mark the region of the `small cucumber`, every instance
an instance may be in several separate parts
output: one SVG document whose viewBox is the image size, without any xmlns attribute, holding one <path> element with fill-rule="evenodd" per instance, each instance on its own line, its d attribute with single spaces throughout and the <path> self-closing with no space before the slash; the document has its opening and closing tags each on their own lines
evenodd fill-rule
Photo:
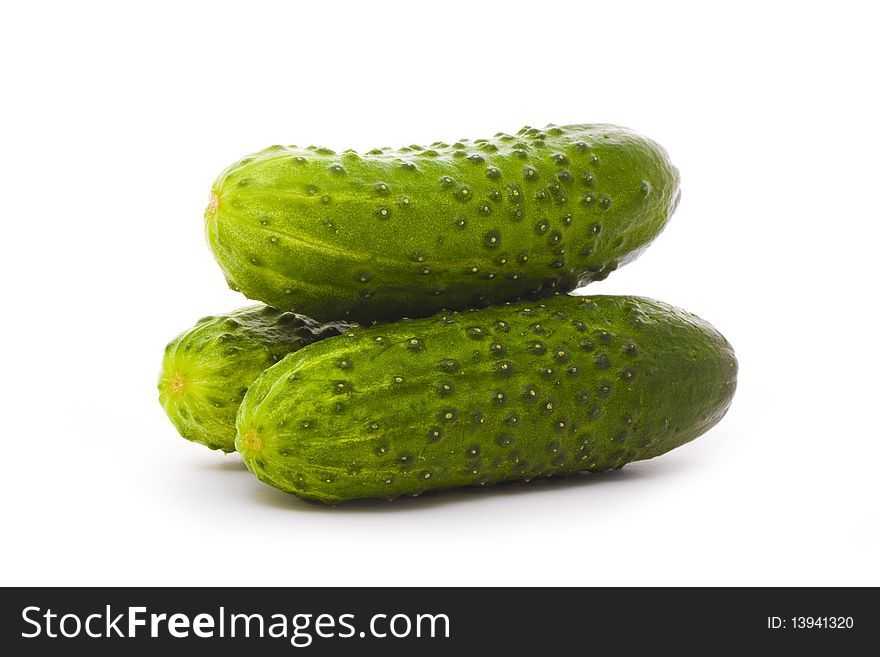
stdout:
<svg viewBox="0 0 880 657">
<path fill-rule="evenodd" d="M 228 314 L 202 318 L 195 326 L 181 334 L 166 346 L 159 383 L 160 402 L 180 435 L 189 440 L 226 452 L 234 451 L 236 411 L 247 389 L 262 371 L 298 349 L 317 340 L 335 335 L 350 327 L 347 323 L 320 324 L 308 318 L 261 305 L 244 308 Z"/>
<path fill-rule="evenodd" d="M 643 297 L 579 297 L 558 295 L 542 302 L 527 302 L 353 329 L 300 350 L 263 372 L 247 393 L 237 416 L 237 446 L 248 468 L 266 483 L 308 499 L 332 503 L 360 497 L 390 497 L 461 486 L 483 486 L 499 482 L 619 468 L 629 462 L 658 456 L 703 434 L 724 416 L 736 388 L 737 362 L 729 344 L 711 325 L 684 311 Z"/>
<path fill-rule="evenodd" d="M 363 323 L 427 316 L 443 310 L 463 310 L 523 298 L 540 298 L 604 278 L 613 270 L 636 257 L 662 230 L 679 199 L 678 174 L 659 145 L 629 130 L 609 125 L 574 125 L 542 129 L 524 128 L 515 136 L 499 133 L 494 138 L 376 150 L 361 154 L 349 150 L 338 154 L 329 149 L 274 146 L 243 159 L 226 169 L 214 183 L 205 217 L 207 239 L 231 287 L 251 298 L 324 321 L 350 319 Z"/>
</svg>

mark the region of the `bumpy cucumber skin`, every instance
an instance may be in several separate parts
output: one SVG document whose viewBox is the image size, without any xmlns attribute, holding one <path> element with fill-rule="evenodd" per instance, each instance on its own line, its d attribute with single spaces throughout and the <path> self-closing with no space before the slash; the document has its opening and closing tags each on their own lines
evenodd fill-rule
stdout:
<svg viewBox="0 0 880 657">
<path fill-rule="evenodd" d="M 371 151 L 363 155 L 349 150 L 340 154 L 324 148 L 271 147 L 231 165 L 216 179 L 205 215 L 207 239 L 231 287 L 254 299 L 321 320 L 350 319 L 363 323 L 427 316 L 443 310 L 463 310 L 523 298 L 537 299 L 606 277 L 614 269 L 636 257 L 662 230 L 679 200 L 678 174 L 659 145 L 627 129 L 608 125 L 577 125 L 539 129 L 525 127 L 515 136 L 500 133 L 492 139 Z"/>
<path fill-rule="evenodd" d="M 237 446 L 248 468 L 266 483 L 304 498 L 330 503 L 361 497 L 391 497 L 447 488 L 620 468 L 629 462 L 658 456 L 701 435 L 722 419 L 736 388 L 737 362 L 728 341 L 706 322 L 680 309 L 646 298 L 605 296 L 581 297 L 558 295 L 545 301 L 525 302 L 351 330 L 292 354 L 263 373 L 249 389 L 237 416 Z"/>
<path fill-rule="evenodd" d="M 178 336 L 166 346 L 159 382 L 159 400 L 171 421 L 183 438 L 226 452 L 234 451 L 236 413 L 246 390 L 263 370 L 279 361 L 286 355 L 320 339 L 337 335 L 352 325 L 342 322 L 322 324 L 308 318 L 262 305 L 256 305 L 240 309 L 228 314 L 203 318 L 193 327 Z"/>
</svg>

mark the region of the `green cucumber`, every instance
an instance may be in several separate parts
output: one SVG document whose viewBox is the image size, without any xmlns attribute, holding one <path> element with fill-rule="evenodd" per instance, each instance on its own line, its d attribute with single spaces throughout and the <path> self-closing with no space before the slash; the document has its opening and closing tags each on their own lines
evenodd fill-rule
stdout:
<svg viewBox="0 0 880 657">
<path fill-rule="evenodd" d="M 266 483 L 308 499 L 331 503 L 360 497 L 392 497 L 432 490 L 619 468 L 631 461 L 652 458 L 696 438 L 717 423 L 727 410 L 735 390 L 737 365 L 731 346 L 712 326 L 685 311 L 643 297 L 579 297 L 558 295 L 542 302 L 527 302 L 354 329 L 309 346 L 266 370 L 251 386 L 238 412 L 236 445 L 249 469 Z"/>
<path fill-rule="evenodd" d="M 193 327 L 181 334 L 166 346 L 159 383 L 160 403 L 183 438 L 226 452 L 234 451 L 236 411 L 247 389 L 262 371 L 288 354 L 322 338 L 337 335 L 351 326 L 347 323 L 320 324 L 308 318 L 262 305 L 243 308 L 228 314 L 203 318 Z"/>
<path fill-rule="evenodd" d="M 679 200 L 678 174 L 659 145 L 629 130 L 609 125 L 575 125 L 566 127 L 524 128 L 515 136 L 500 133 L 491 139 L 374 150 L 362 155 L 350 150 L 338 154 L 326 148 L 271 147 L 232 164 L 215 181 L 205 215 L 207 239 L 231 287 L 254 299 L 321 320 L 350 319 L 363 323 L 427 316 L 443 310 L 462 310 L 523 298 L 537 299 L 600 279 L 638 255 L 662 230 Z"/>
</svg>

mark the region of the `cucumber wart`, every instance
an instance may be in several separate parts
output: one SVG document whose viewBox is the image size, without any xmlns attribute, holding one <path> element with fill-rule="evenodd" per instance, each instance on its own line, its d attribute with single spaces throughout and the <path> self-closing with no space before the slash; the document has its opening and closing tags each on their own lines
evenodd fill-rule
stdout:
<svg viewBox="0 0 880 657">
<path fill-rule="evenodd" d="M 303 346 L 346 330 L 351 325 L 343 322 L 321 324 L 310 319 L 262 305 L 243 308 L 228 314 L 202 318 L 195 326 L 181 334 L 166 346 L 159 383 L 160 402 L 180 435 L 189 440 L 226 452 L 234 451 L 235 429 L 235 415 L 246 390 L 262 371 Z"/>
<path fill-rule="evenodd" d="M 678 174 L 659 145 L 629 130 L 609 125 L 549 126 L 542 130 L 526 127 L 514 135 L 499 133 L 494 138 L 375 150 L 362 154 L 313 147 L 275 146 L 242 159 L 225 170 L 214 183 L 205 217 L 207 239 L 231 287 L 254 299 L 324 321 L 350 319 L 364 323 L 427 316 L 443 310 L 462 310 L 524 298 L 539 298 L 601 279 L 639 254 L 662 230 L 679 199 Z"/>
<path fill-rule="evenodd" d="M 626 463 L 660 455 L 703 434 L 724 416 L 736 388 L 737 362 L 729 344 L 712 326 L 685 311 L 643 297 L 578 297 L 558 295 L 545 301 L 525 302 L 351 330 L 299 350 L 264 372 L 250 387 L 238 412 L 236 444 L 248 468 L 266 483 L 308 499 L 332 503 L 359 497 L 392 497 L 431 490 L 620 468 Z"/>
</svg>

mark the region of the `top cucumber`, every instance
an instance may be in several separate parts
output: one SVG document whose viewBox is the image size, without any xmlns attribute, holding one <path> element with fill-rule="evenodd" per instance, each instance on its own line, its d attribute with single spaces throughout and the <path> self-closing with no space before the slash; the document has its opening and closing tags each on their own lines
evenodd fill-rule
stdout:
<svg viewBox="0 0 880 657">
<path fill-rule="evenodd" d="M 678 174 L 659 145 L 627 129 L 608 125 L 576 125 L 538 129 L 525 127 L 514 136 L 500 133 L 491 139 L 374 150 L 364 154 L 313 147 L 273 146 L 227 167 L 214 184 L 205 216 L 207 239 L 232 288 L 272 306 L 308 315 L 320 321 L 349 319 L 364 323 L 430 315 L 438 311 L 477 307 L 522 298 L 537 298 L 602 279 L 619 266 L 635 258 L 661 231 L 679 200 Z"/>
</svg>

